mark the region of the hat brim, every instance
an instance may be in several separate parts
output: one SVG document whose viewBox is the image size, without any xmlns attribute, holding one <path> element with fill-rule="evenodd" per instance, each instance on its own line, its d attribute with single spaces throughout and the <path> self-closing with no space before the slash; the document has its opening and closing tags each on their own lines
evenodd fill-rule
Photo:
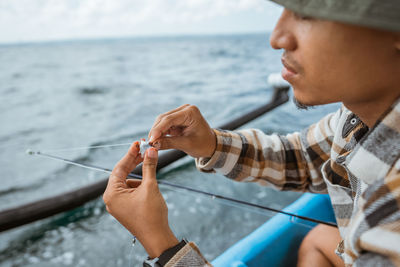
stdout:
<svg viewBox="0 0 400 267">
<path fill-rule="evenodd" d="M 400 0 L 316 0 L 270 0 L 286 8 L 304 16 L 308 16 L 312 17 L 340 22 L 390 31 L 400 32 Z"/>
</svg>

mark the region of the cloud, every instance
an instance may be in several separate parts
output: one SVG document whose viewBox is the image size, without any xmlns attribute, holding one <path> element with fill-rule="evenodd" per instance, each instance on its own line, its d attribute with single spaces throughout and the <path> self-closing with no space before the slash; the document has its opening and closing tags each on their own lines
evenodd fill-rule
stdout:
<svg viewBox="0 0 400 267">
<path fill-rule="evenodd" d="M 113 0 L 109 1 L 89 0 L 0 0 L 0 30 L 2 34 L 0 41 L 36 40 L 45 39 L 74 38 L 121 35 L 139 35 L 173 33 L 186 33 L 200 30 L 204 32 L 229 31 L 229 22 L 235 22 L 235 16 L 244 15 L 251 19 L 250 13 L 260 17 L 268 15 L 276 18 L 280 9 L 264 0 L 151 0 L 147 1 L 139 0 Z M 209 27 L 213 20 L 221 29 Z M 227 22 L 221 22 L 221 18 L 225 18 Z M 244 23 L 249 25 L 249 20 Z"/>
</svg>

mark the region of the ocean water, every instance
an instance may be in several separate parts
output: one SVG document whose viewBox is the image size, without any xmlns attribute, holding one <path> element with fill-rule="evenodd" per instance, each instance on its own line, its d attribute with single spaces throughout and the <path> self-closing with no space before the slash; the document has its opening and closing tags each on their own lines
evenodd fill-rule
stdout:
<svg viewBox="0 0 400 267">
<path fill-rule="evenodd" d="M 211 126 L 217 126 L 269 101 L 272 91 L 266 81 L 269 74 L 281 71 L 280 52 L 269 48 L 269 34 L 248 34 L 250 35 L 198 36 L 57 42 L 0 46 L 0 169 L 1 173 L 0 194 L 0 211 L 77 188 L 105 178 L 105 174 L 68 165 L 64 163 L 27 155 L 26 149 L 46 151 L 62 157 L 111 168 L 127 150 L 128 146 L 108 148 L 63 150 L 80 147 L 127 143 L 146 136 L 157 115 L 187 103 L 197 105 Z M 140 266 L 147 254 L 139 244 L 132 248 L 130 234 L 106 212 L 101 197 L 77 209 L 0 234 L 0 266 Z M 245 209 L 193 194 L 185 193 L 160 187 L 169 208 L 170 223 L 176 235 L 196 242 L 206 257 L 211 260 L 273 216 L 271 213 Z M 212 192 L 281 209 L 300 196 L 298 192 L 280 192 L 254 184 L 233 182 L 218 174 L 204 174 L 197 171 L 191 158 L 184 158 L 159 173 L 158 178 Z M 258 128 L 266 132 L 283 134 L 300 130 L 338 108 L 338 104 L 319 107 L 306 111 L 297 110 L 291 101 L 244 126 Z"/>
</svg>

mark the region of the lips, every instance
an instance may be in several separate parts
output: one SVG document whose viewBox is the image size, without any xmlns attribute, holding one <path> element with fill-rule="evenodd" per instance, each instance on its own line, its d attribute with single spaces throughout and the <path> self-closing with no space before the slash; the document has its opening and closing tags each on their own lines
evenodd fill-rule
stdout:
<svg viewBox="0 0 400 267">
<path fill-rule="evenodd" d="M 293 65 L 291 64 L 289 62 L 285 56 L 282 56 L 281 60 L 284 67 L 281 74 L 283 78 L 284 79 L 293 85 L 293 84 L 298 77 L 298 70 L 299 68 L 292 66 L 294 65 L 297 66 L 296 62 L 294 61 Z"/>
<path fill-rule="evenodd" d="M 297 74 L 298 73 L 293 66 L 290 65 L 285 58 L 282 57 L 281 60 L 282 63 L 286 69 L 290 72 L 294 74 Z"/>
</svg>

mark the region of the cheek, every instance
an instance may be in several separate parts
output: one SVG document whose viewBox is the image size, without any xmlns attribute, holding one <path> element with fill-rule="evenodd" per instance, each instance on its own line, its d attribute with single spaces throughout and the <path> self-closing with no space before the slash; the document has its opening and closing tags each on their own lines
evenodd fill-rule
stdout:
<svg viewBox="0 0 400 267">
<path fill-rule="evenodd" d="M 331 23 L 325 23 L 314 26 L 308 33 L 303 35 L 300 40 L 303 45 L 299 51 L 298 55 L 304 68 L 304 76 L 298 88 L 303 90 L 305 95 L 308 91 L 308 97 L 315 99 L 317 96 L 324 102 L 343 101 L 365 101 L 372 98 L 378 97 L 382 90 L 388 89 L 395 79 L 393 73 L 397 69 L 392 66 L 393 58 L 393 51 L 388 49 L 387 40 L 381 36 L 376 36 L 376 33 L 368 30 Z"/>
<path fill-rule="evenodd" d="M 303 68 L 303 72 L 300 79 L 293 85 L 295 97 L 299 100 L 309 104 L 322 104 L 331 101 L 330 91 L 331 85 L 337 82 L 337 77 L 338 73 L 335 73 L 331 67 L 330 58 L 315 51 L 319 50 L 307 49 L 302 55 L 300 60 Z"/>
<path fill-rule="evenodd" d="M 346 58 L 343 51 L 339 48 L 334 46 L 329 46 L 330 42 L 326 40 L 326 38 L 317 39 L 315 40 L 308 40 L 309 47 L 305 50 L 303 59 L 305 63 L 305 77 L 311 82 L 321 84 L 333 84 L 341 80 L 337 78 L 342 76 L 348 72 L 344 69 L 347 69 L 346 65 L 348 64 Z"/>
<path fill-rule="evenodd" d="M 297 94 L 302 95 L 314 102 L 319 102 L 318 104 L 328 103 L 340 101 L 349 87 L 348 81 L 351 81 L 352 72 L 351 61 L 348 57 L 348 55 L 337 46 L 329 46 L 329 42 L 317 39 L 315 40 L 306 40 L 307 44 L 307 48 L 303 50 L 300 59 L 304 70 L 303 77 L 297 86 L 298 90 Z"/>
<path fill-rule="evenodd" d="M 331 88 L 335 88 L 335 91 L 341 91 L 341 88 L 345 85 L 345 81 L 349 80 L 351 73 L 347 60 L 343 60 L 333 54 L 320 54 L 322 53 L 313 55 L 309 58 L 308 67 L 305 71 L 305 77 L 307 81 L 312 87 L 319 88 L 323 88 L 327 87 Z"/>
</svg>

